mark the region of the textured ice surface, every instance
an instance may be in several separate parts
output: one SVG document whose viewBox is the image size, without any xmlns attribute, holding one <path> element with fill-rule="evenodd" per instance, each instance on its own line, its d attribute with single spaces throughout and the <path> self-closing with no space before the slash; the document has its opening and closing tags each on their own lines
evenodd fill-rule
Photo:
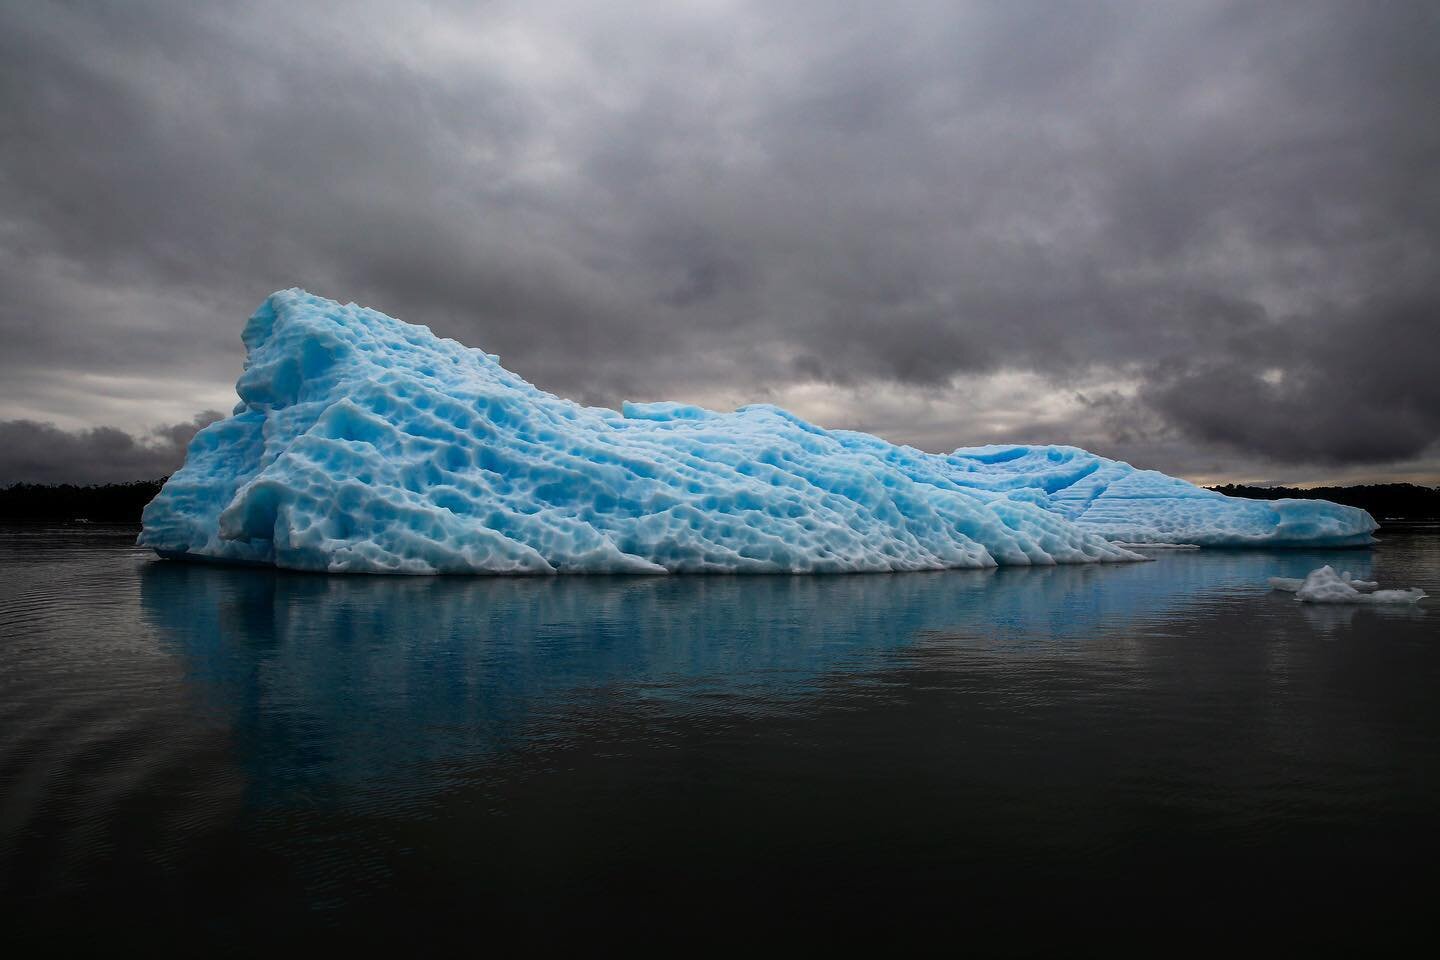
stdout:
<svg viewBox="0 0 1440 960">
<path fill-rule="evenodd" d="M 810 572 L 889 571 L 1139 559 L 1117 543 L 1224 545 L 1345 545 L 1369 542 L 1375 524 L 1365 512 L 1320 501 L 1251 501 L 1226 498 L 1180 480 L 1064 446 L 986 446 L 936 456 L 857 432 L 824 430 L 772 405 L 753 405 L 725 414 L 677 403 L 626 403 L 620 411 L 582 406 L 543 392 L 501 366 L 497 358 L 368 309 L 326 300 L 297 289 L 276 293 L 251 317 L 243 336 L 248 355 L 234 415 L 197 433 L 184 464 L 146 509 L 140 542 L 161 553 L 320 571 L 424 573 L 681 572 Z"/>
<path fill-rule="evenodd" d="M 1273 577 L 1268 580 L 1272 589 L 1296 593 L 1296 600 L 1317 603 L 1331 603 L 1352 604 L 1363 603 L 1378 604 L 1415 603 L 1428 596 L 1423 590 L 1416 588 L 1379 590 L 1376 582 L 1355 579 L 1346 571 L 1338 573 L 1328 564 L 1309 573 L 1304 579 Z"/>
</svg>

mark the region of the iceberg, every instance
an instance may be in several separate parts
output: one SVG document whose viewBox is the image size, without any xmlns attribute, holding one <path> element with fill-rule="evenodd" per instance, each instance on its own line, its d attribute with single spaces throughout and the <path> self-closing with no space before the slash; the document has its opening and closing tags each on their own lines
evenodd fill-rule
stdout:
<svg viewBox="0 0 1440 960">
<path fill-rule="evenodd" d="M 267 565 L 298 570 L 369 573 L 842 573 L 1142 560 L 1130 546 L 1348 546 L 1369 543 L 1376 525 L 1366 512 L 1321 501 L 1232 499 L 1165 475 L 1066 446 L 983 446 L 936 455 L 853 431 L 822 429 L 778 407 L 757 403 L 725 414 L 676 402 L 625 403 L 620 410 L 584 406 L 538 389 L 501 365 L 499 358 L 375 311 L 292 289 L 275 293 L 252 315 L 242 335 L 248 353 L 233 414 L 196 434 L 185 461 L 145 510 L 139 543 L 166 557 Z"/>
<path fill-rule="evenodd" d="M 1357 580 L 1347 571 L 1338 573 L 1328 564 L 1309 573 L 1304 579 L 1273 577 L 1268 581 L 1273 590 L 1293 592 L 1296 600 L 1314 603 L 1337 604 L 1414 604 L 1428 596 L 1423 589 L 1413 588 L 1380 590 L 1377 582 Z"/>
</svg>

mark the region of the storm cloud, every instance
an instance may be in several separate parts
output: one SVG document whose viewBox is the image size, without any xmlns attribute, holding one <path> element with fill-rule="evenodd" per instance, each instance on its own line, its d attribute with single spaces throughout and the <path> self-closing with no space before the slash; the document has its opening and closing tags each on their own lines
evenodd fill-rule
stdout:
<svg viewBox="0 0 1440 960">
<path fill-rule="evenodd" d="M 130 482 L 139 479 L 155 479 L 173 472 L 183 462 L 186 446 L 199 429 L 222 416 L 217 411 L 206 411 L 190 421 L 156 428 L 139 437 L 110 426 L 66 431 L 47 423 L 22 420 L 0 421 L 0 485 L 16 482 L 93 484 Z"/>
<path fill-rule="evenodd" d="M 827 426 L 865 429 L 933 450 L 996 440 L 1070 442 L 1200 480 L 1440 478 L 1440 13 L 1432 3 L 1275 2 L 714 3 L 188 5 L 184 3 L 6 4 L 0 13 L 0 416 L 96 445 L 122 425 L 139 448 L 152 428 L 232 404 L 242 321 L 271 290 L 294 285 L 378 308 L 492 352 L 543 388 L 594 403 L 670 398 L 726 407 L 759 399 L 781 403 Z"/>
</svg>

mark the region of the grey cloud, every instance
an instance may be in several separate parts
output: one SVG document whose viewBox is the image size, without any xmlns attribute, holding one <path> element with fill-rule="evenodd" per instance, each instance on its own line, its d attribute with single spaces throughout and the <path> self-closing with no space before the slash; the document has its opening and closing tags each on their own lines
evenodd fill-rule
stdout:
<svg viewBox="0 0 1440 960">
<path fill-rule="evenodd" d="M 258 5 L 212 8 L 154 0 L 121 5 L 14 4 L 0 8 L 0 288 L 0 416 L 47 409 L 40 380 L 80 382 L 94 372 L 150 379 L 164 393 L 176 369 L 226 385 L 240 367 L 239 325 L 269 291 L 293 285 L 377 307 L 494 352 L 543 387 L 595 403 L 715 394 L 760 399 L 807 380 L 835 387 L 831 426 L 864 426 L 866 386 L 942 392 L 959 379 L 1015 369 L 1043 374 L 1059 393 L 1104 380 L 1135 382 L 1122 402 L 1083 406 L 1083 419 L 1036 421 L 1047 436 L 1108 446 L 1173 471 L 1369 464 L 1376 471 L 1413 470 L 1440 431 L 1430 369 L 1440 363 L 1440 123 L 1440 16 L 1432 4 L 1148 2 L 633 5 L 622 11 L 590 4 Z M 909 434 L 943 446 L 984 439 L 973 423 L 927 408 Z M 1298 436 L 1293 422 L 1307 415 L 1325 427 Z M 108 422 L 99 394 L 90 421 Z"/>
<path fill-rule="evenodd" d="M 107 483 L 159 478 L 172 472 L 183 462 L 186 446 L 199 429 L 222 416 L 218 411 L 205 411 L 191 421 L 159 427 L 140 438 L 110 425 L 81 430 L 64 430 L 52 424 L 26 420 L 0 421 L 0 484 L 19 482 L 62 483 Z"/>
<path fill-rule="evenodd" d="M 1203 442 L 1280 460 L 1327 464 L 1396 462 L 1419 457 L 1440 446 L 1440 381 L 1433 351 L 1437 317 L 1433 303 L 1421 300 L 1373 302 L 1351 315 L 1311 317 L 1278 325 L 1236 348 L 1227 359 L 1204 359 L 1168 366 L 1150 378 L 1145 397 L 1150 406 Z"/>
</svg>

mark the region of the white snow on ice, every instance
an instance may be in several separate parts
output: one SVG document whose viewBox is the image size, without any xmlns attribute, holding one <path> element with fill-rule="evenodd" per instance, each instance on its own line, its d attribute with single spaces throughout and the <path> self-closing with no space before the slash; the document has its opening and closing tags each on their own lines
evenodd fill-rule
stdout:
<svg viewBox="0 0 1440 960">
<path fill-rule="evenodd" d="M 294 289 L 273 294 L 251 318 L 242 334 L 248 355 L 234 414 L 196 434 L 184 463 L 146 510 L 140 542 L 161 553 L 320 571 L 389 573 L 816 572 L 883 571 L 1136 560 L 1142 557 L 1123 546 L 1342 546 L 1369 543 L 1377 525 L 1365 511 L 1317 500 L 1235 500 L 1165 475 L 1066 446 L 990 445 L 934 455 L 857 432 L 821 429 L 782 409 L 762 403 L 723 413 L 677 403 L 625 403 L 620 411 L 582 406 L 540 390 L 501 366 L 498 358 L 355 304 L 343 305 Z"/>
</svg>

